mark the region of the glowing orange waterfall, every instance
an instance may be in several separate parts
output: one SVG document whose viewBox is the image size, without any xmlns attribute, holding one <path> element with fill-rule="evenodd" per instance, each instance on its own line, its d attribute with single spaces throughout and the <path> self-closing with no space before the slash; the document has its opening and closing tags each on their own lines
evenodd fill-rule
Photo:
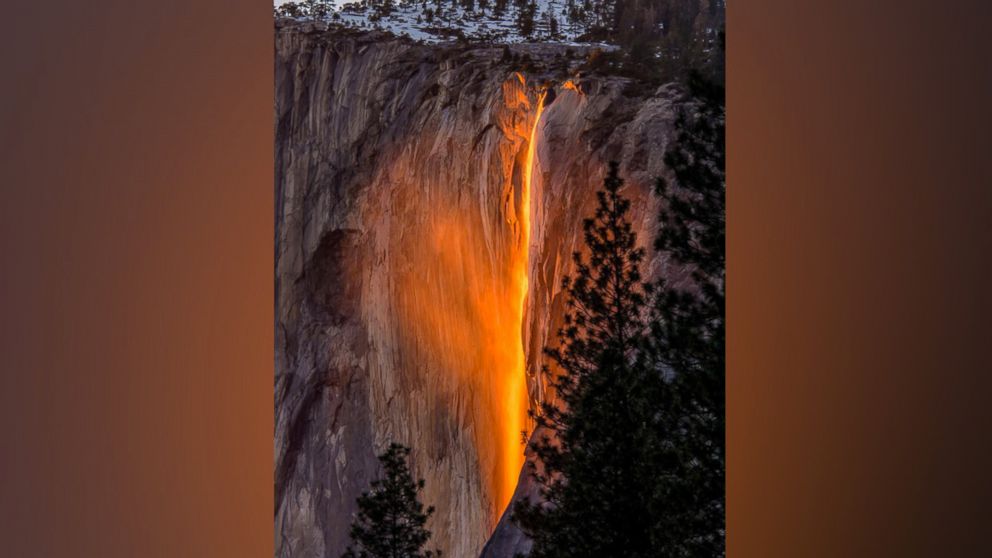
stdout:
<svg viewBox="0 0 992 558">
<path fill-rule="evenodd" d="M 535 161 L 538 125 L 542 116 L 545 93 L 541 92 L 538 97 L 536 113 L 530 132 L 522 176 L 520 203 L 520 225 L 518 243 L 512 262 L 512 270 L 516 300 L 514 365 L 507 378 L 504 439 L 503 478 L 500 483 L 499 500 L 501 509 L 505 508 L 512 496 L 524 461 L 521 434 L 527 423 L 526 361 L 522 336 L 529 285 L 529 254 L 532 174 Z"/>
<path fill-rule="evenodd" d="M 531 202 L 532 184 L 544 95 L 534 95 L 521 75 L 512 76 L 503 84 L 503 133 L 491 156 L 460 163 L 464 174 L 499 170 L 488 178 L 499 188 L 499 216 L 484 212 L 473 197 L 464 195 L 458 184 L 437 184 L 448 176 L 432 171 L 449 167 L 451 161 L 423 159 L 423 153 L 411 148 L 393 160 L 393 177 L 413 177 L 410 188 L 397 188 L 390 191 L 389 208 L 404 220 L 386 248 L 393 257 L 388 282 L 379 286 L 389 290 L 388 308 L 396 314 L 394 353 L 413 376 L 419 375 L 425 385 L 404 414 L 420 413 L 454 442 L 453 448 L 477 460 L 481 496 L 488 505 L 484 513 L 493 528 L 512 497 L 525 459 L 521 433 L 529 428 L 526 362 L 523 337 L 529 285 L 529 247 L 531 236 Z M 427 497 L 448 498 L 449 487 L 428 482 L 428 490 L 438 490 Z M 454 458 L 437 449 L 421 443 L 419 449 L 443 460 Z M 460 430 L 449 429 L 458 423 L 466 427 Z M 488 221 L 495 217 L 506 221 Z"/>
</svg>

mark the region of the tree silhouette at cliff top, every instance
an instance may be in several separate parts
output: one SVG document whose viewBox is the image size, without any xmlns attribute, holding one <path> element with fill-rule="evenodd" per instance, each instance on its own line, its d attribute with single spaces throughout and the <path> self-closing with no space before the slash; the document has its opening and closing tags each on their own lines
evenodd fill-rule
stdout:
<svg viewBox="0 0 992 558">
<path fill-rule="evenodd" d="M 299 18 L 306 17 L 314 21 L 324 19 L 333 12 L 333 4 L 328 0 L 304 0 L 300 2 L 288 2 L 274 8 L 276 17 L 284 17 Z"/>
<path fill-rule="evenodd" d="M 645 459 L 644 443 L 651 416 L 657 412 L 647 396 L 650 374 L 640 361 L 639 349 L 646 331 L 644 291 L 641 282 L 640 266 L 644 254 L 626 217 L 631 203 L 619 193 L 622 184 L 616 163 L 611 163 L 594 217 L 584 222 L 585 242 L 590 256 L 574 255 L 577 273 L 564 284 L 568 299 L 565 324 L 559 332 L 559 346 L 546 352 L 561 370 L 554 378 L 554 387 L 561 404 L 546 403 L 533 416 L 540 429 L 531 446 L 538 459 L 529 465 L 544 502 L 520 501 L 514 507 L 513 518 L 534 543 L 529 556 L 537 558 L 564 557 L 651 556 L 651 514 L 644 493 L 656 473 Z"/>
<path fill-rule="evenodd" d="M 657 191 L 667 203 L 659 218 L 660 229 L 654 247 L 667 256 L 671 264 L 689 270 L 690 276 L 677 284 L 662 279 L 656 284 L 652 307 L 651 332 L 646 350 L 653 367 L 671 372 L 671 377 L 655 398 L 662 402 L 659 429 L 665 437 L 654 439 L 651 460 L 661 464 L 664 472 L 653 485 L 654 542 L 661 556 L 725 556 L 725 111 L 723 88 L 694 73 L 690 78 L 691 100 L 683 105 L 676 119 L 676 138 L 665 157 L 666 164 L 674 173 L 674 182 L 658 179 Z"/>
<path fill-rule="evenodd" d="M 432 534 L 423 526 L 434 511 L 432 506 L 425 510 L 417 495 L 424 487 L 424 480 L 414 481 L 407 465 L 407 458 L 411 449 L 393 442 L 384 454 L 378 456 L 383 468 L 383 477 L 372 482 L 370 491 L 358 498 L 359 511 L 350 532 L 352 543 L 341 558 L 429 558 L 442 556 L 440 550 L 422 550 Z"/>
</svg>

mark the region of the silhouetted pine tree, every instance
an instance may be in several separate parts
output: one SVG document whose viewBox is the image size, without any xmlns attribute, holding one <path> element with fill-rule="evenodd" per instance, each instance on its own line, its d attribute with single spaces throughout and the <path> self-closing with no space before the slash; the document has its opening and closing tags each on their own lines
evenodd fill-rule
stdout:
<svg viewBox="0 0 992 558">
<path fill-rule="evenodd" d="M 364 493 L 358 500 L 359 511 L 350 532 L 352 542 L 342 558 L 424 558 L 439 557 L 442 553 L 437 550 L 422 550 L 432 534 L 423 526 L 434 511 L 433 505 L 425 510 L 417 495 L 423 489 L 424 483 L 422 479 L 414 482 L 407 465 L 407 458 L 411 449 L 393 442 L 384 454 L 378 456 L 383 468 L 383 478 L 373 481 L 369 492 Z"/>
<path fill-rule="evenodd" d="M 725 139 L 725 112 L 722 88 L 692 74 L 689 87 L 694 99 L 677 114 L 677 137 L 664 159 L 674 175 L 674 186 L 659 178 L 656 189 L 667 203 L 660 215 L 660 230 L 654 247 L 668 256 L 671 263 L 692 270 L 687 285 L 676 286 L 661 280 L 655 287 L 652 322 L 648 348 L 655 367 L 669 372 L 669 381 L 659 388 L 655 399 L 663 402 L 658 427 L 653 430 L 664 435 L 653 440 L 649 461 L 659 463 L 663 472 L 654 482 L 652 513 L 657 519 L 652 531 L 659 556 L 697 556 L 716 557 L 725 555 Z"/>
<path fill-rule="evenodd" d="M 656 189 L 666 202 L 660 217 L 655 248 L 665 254 L 672 265 L 689 270 L 689 276 L 677 284 L 661 280 L 651 285 L 650 320 L 643 318 L 639 266 L 643 256 L 625 216 L 630 204 L 618 194 L 621 183 L 614 163 L 600 193 L 595 218 L 585 222 L 585 239 L 590 255 L 588 263 L 576 254 L 577 275 L 565 284 L 569 304 L 564 327 L 559 332 L 559 348 L 546 351 L 561 370 L 553 382 L 560 404 L 546 403 L 534 417 L 540 430 L 531 446 L 538 458 L 529 465 L 541 492 L 542 502 L 523 501 L 514 506 L 514 519 L 534 542 L 531 558 L 615 556 L 634 557 L 725 557 L 725 112 L 722 87 L 690 74 L 690 99 L 678 113 L 675 140 L 665 156 L 674 177 L 672 183 L 659 179 Z"/>
<path fill-rule="evenodd" d="M 514 506 L 514 520 L 533 541 L 531 558 L 624 556 L 629 557 L 653 556 L 650 537 L 652 520 L 646 491 L 657 472 L 644 458 L 653 417 L 657 412 L 649 398 L 649 375 L 638 354 L 647 327 L 642 312 L 646 303 L 639 270 L 644 254 L 626 217 L 631 202 L 618 193 L 622 184 L 616 163 L 611 163 L 594 217 L 584 222 L 585 242 L 589 252 L 588 261 L 579 254 L 573 255 L 577 270 L 574 279 L 564 281 L 569 303 L 564 326 L 559 332 L 559 347 L 546 352 L 561 369 L 553 381 L 560 404 L 545 403 L 533 416 L 540 430 L 531 446 L 538 459 L 529 465 L 544 502 L 520 501 Z"/>
<path fill-rule="evenodd" d="M 275 7 L 275 15 L 281 17 L 302 17 L 308 14 L 303 6 L 297 2 L 289 2 Z"/>
<path fill-rule="evenodd" d="M 311 19 L 317 20 L 324 19 L 333 10 L 328 0 L 305 0 L 304 4 L 306 8 L 307 13 Z"/>
<path fill-rule="evenodd" d="M 283 17 L 294 17 L 296 18 L 307 17 L 313 20 L 317 20 L 324 19 L 333 12 L 333 8 L 329 0 L 304 0 L 301 2 L 288 2 L 275 8 L 275 15 Z"/>
</svg>

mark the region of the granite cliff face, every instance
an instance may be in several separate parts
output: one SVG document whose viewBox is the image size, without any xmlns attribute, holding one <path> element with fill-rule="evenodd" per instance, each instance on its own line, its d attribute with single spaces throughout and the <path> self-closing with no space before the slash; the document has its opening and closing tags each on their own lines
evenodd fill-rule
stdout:
<svg viewBox="0 0 992 558">
<path fill-rule="evenodd" d="M 525 483 L 516 486 L 524 456 L 520 430 L 529 431 L 526 408 L 551 395 L 540 373 L 541 351 L 562 317 L 561 278 L 571 270 L 570 254 L 582 247 L 581 222 L 591 209 L 608 160 L 619 160 L 637 223 L 648 240 L 656 207 L 650 191 L 654 177 L 666 173 L 661 159 L 671 128 L 675 88 L 666 87 L 641 100 L 625 97 L 621 80 L 594 78 L 569 81 L 554 78 L 564 47 L 537 44 L 513 47 L 536 60 L 527 73 L 517 71 L 498 48 L 421 45 L 371 34 L 351 34 L 306 24 L 277 24 L 275 72 L 276 173 L 275 552 L 278 557 L 335 557 L 345 548 L 355 500 L 377 473 L 376 455 L 392 440 L 411 446 L 414 474 L 427 480 L 423 498 L 438 508 L 429 525 L 435 543 L 450 557 L 476 557 L 496 530 L 486 556 L 509 556 L 527 544 L 502 515 L 514 491 L 534 490 Z"/>
</svg>

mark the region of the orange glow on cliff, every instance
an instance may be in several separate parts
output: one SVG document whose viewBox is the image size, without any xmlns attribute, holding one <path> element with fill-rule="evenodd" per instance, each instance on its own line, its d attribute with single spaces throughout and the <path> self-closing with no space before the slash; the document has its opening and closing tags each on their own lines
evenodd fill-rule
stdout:
<svg viewBox="0 0 992 558">
<path fill-rule="evenodd" d="M 531 198 L 532 177 L 537 141 L 537 131 L 543 109 L 545 93 L 541 92 L 538 98 L 536 112 L 529 136 L 527 152 L 524 162 L 520 201 L 520 213 L 518 244 L 512 263 L 512 271 L 516 287 L 515 292 L 517 314 L 515 321 L 515 364 L 507 377 L 504 440 L 503 477 L 499 500 L 504 508 L 510 501 L 525 459 L 521 442 L 521 433 L 527 426 L 526 362 L 522 337 L 529 284 L 529 258 Z"/>
<path fill-rule="evenodd" d="M 545 97 L 529 95 L 522 75 L 511 75 L 502 86 L 502 102 L 496 114 L 496 130 L 478 141 L 491 143 L 485 156 L 452 161 L 446 149 L 436 149 L 435 137 L 423 137 L 397 154 L 384 180 L 403 185 L 389 190 L 382 204 L 401 223 L 379 238 L 380 263 L 390 268 L 372 288 L 389 292 L 389 297 L 378 310 L 384 314 L 383 323 L 395 313 L 396 326 L 386 338 L 385 362 L 380 366 L 416 366 L 406 372 L 409 382 L 394 389 L 416 391 L 407 408 L 395 410 L 398 416 L 418 416 L 418 424 L 430 424 L 439 434 L 423 435 L 423 441 L 448 440 L 468 459 L 477 462 L 479 477 L 462 479 L 467 484 L 480 483 L 489 528 L 493 528 L 512 497 L 525 458 L 521 432 L 528 428 L 527 376 L 523 337 L 528 291 L 532 172 L 536 161 L 536 137 Z M 452 466 L 449 460 L 458 455 L 445 446 L 418 445 L 440 470 Z M 464 490 L 464 486 L 428 484 L 426 499 L 450 498 L 444 491 Z M 469 177 L 482 183 L 481 203 L 477 187 L 456 178 Z M 403 424 L 396 427 L 402 438 Z"/>
</svg>

